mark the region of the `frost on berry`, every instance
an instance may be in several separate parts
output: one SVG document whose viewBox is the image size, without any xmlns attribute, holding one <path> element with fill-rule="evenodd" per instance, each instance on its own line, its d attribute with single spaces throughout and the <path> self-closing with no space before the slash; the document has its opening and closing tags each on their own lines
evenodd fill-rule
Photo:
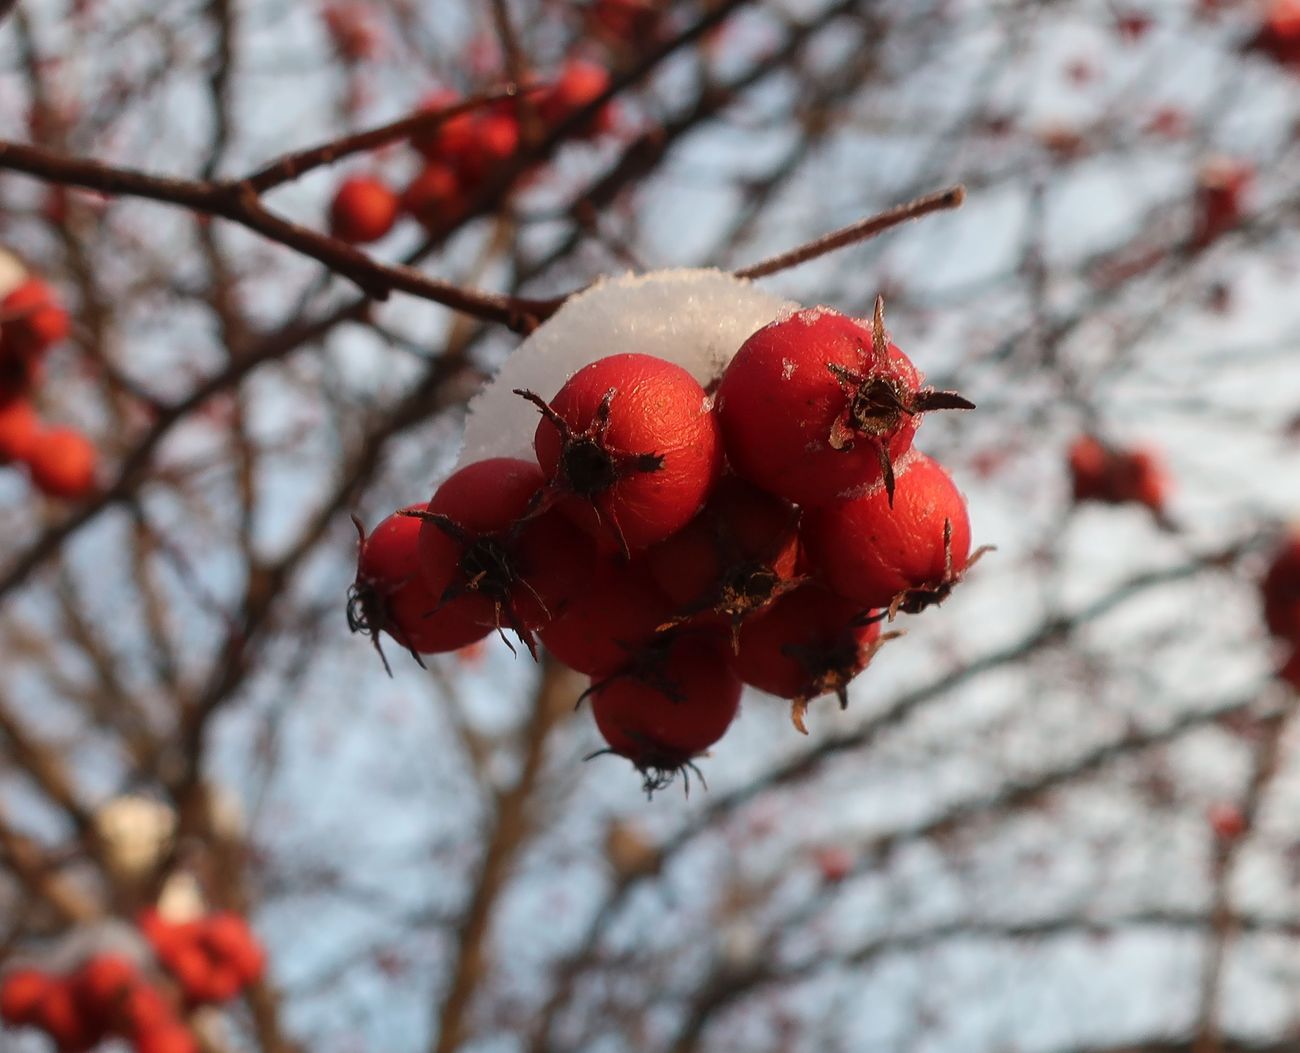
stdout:
<svg viewBox="0 0 1300 1053">
<path fill-rule="evenodd" d="M 470 402 L 459 466 L 488 457 L 509 456 L 531 457 L 537 418 L 521 412 L 516 388 L 547 394 L 556 391 L 579 369 L 618 350 L 634 351 L 680 365 L 704 387 L 714 381 L 747 338 L 793 305 L 747 281 L 713 269 L 677 269 L 600 279 L 566 303 L 506 358 L 492 380 Z"/>
<path fill-rule="evenodd" d="M 775 494 L 801 505 L 816 505 L 860 495 L 880 484 L 891 502 L 895 477 L 925 411 L 973 407 L 959 394 L 927 387 L 910 359 L 886 338 L 882 301 L 878 297 L 875 315 L 869 326 L 825 307 L 793 312 L 749 336 L 723 374 L 716 398 L 730 465 L 740 475 Z"/>
</svg>

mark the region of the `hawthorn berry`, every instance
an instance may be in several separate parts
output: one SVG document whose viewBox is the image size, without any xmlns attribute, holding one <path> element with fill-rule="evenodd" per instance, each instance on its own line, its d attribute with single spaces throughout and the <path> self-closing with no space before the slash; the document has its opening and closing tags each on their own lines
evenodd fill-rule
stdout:
<svg viewBox="0 0 1300 1053">
<path fill-rule="evenodd" d="M 51 287 L 39 279 L 29 278 L 8 293 L 0 303 L 0 346 L 6 354 L 14 353 L 29 357 L 39 356 L 67 337 L 70 329 L 68 316 Z"/>
<path fill-rule="evenodd" d="M 50 986 L 57 981 L 49 975 L 36 969 L 16 969 L 7 973 L 0 982 L 0 1021 L 19 1026 L 37 1023 L 40 1007 Z"/>
<path fill-rule="evenodd" d="M 608 89 L 610 82 L 609 72 L 597 64 L 580 60 L 570 60 L 565 65 L 557 79 L 541 97 L 538 108 L 543 121 L 552 126 L 558 125 L 594 101 Z M 600 108 L 593 118 L 580 129 L 579 134 L 584 137 L 592 137 L 613 130 L 617 116 L 611 103 Z"/>
<path fill-rule="evenodd" d="M 353 244 L 362 244 L 380 240 L 390 232 L 396 221 L 401 205 L 399 198 L 389 186 L 380 179 L 370 176 L 358 176 L 347 179 L 338 187 L 330 208 L 330 229 L 334 236 Z"/>
<path fill-rule="evenodd" d="M 57 427 L 39 432 L 27 456 L 28 469 L 35 485 L 47 495 L 68 500 L 75 500 L 87 496 L 94 486 L 97 463 L 97 452 L 90 440 L 76 430 L 65 427 Z"/>
<path fill-rule="evenodd" d="M 118 955 L 100 954 L 88 959 L 80 965 L 71 977 L 72 990 L 76 1001 L 86 1019 L 94 1024 L 97 1030 L 115 1030 L 121 1019 L 126 999 L 133 988 L 142 981 L 134 962 Z"/>
<path fill-rule="evenodd" d="M 899 473 L 892 510 L 882 490 L 855 500 L 806 509 L 800 532 L 809 559 L 827 586 L 862 607 L 888 608 L 890 619 L 900 610 L 913 614 L 946 598 L 969 564 L 971 533 L 966 503 L 947 472 L 935 461 L 918 451 Z"/>
<path fill-rule="evenodd" d="M 473 113 L 468 110 L 443 119 L 428 129 L 412 136 L 411 144 L 426 160 L 455 166 L 458 160 L 472 144 L 474 136 Z M 464 101 L 456 92 L 446 89 L 437 89 L 425 96 L 420 105 L 421 110 L 434 112 L 441 111 Z"/>
<path fill-rule="evenodd" d="M 264 970 L 265 958 L 261 945 L 243 917 L 230 911 L 210 915 L 204 919 L 199 934 L 200 943 L 211 957 L 226 964 L 235 974 L 241 986 L 260 980 Z"/>
<path fill-rule="evenodd" d="M 66 977 L 54 978 L 43 993 L 36 1007 L 34 1024 L 48 1034 L 63 1053 L 78 1053 L 92 1047 L 99 1039 L 90 1022 L 82 1012 L 76 1000 L 71 983 Z"/>
<path fill-rule="evenodd" d="M 516 393 L 534 403 L 542 413 L 534 438 L 535 451 L 548 483 L 548 499 L 588 533 L 607 542 L 612 540 L 625 555 L 665 539 L 687 524 L 700 510 L 722 471 L 722 448 L 717 420 L 705 391 L 684 368 L 649 355 L 626 353 L 601 358 L 574 373 L 549 403 L 530 391 L 516 389 Z"/>
<path fill-rule="evenodd" d="M 882 636 L 879 619 L 859 604 L 812 582 L 785 594 L 743 624 L 733 665 L 741 680 L 767 693 L 792 700 L 791 720 L 800 732 L 807 734 L 805 718 L 808 702 L 825 693 L 836 693 L 842 708 L 847 708 L 847 684 L 867 666 L 882 642 L 898 634 Z"/>
<path fill-rule="evenodd" d="M 672 618 L 675 609 L 643 564 L 609 560 L 602 563 L 589 587 L 573 598 L 566 609 L 537 633 L 545 648 L 572 669 L 591 676 L 601 676 L 621 666 L 653 640 L 658 629 Z"/>
<path fill-rule="evenodd" d="M 545 625 L 585 586 L 592 568 L 581 535 L 559 516 L 540 508 L 544 477 L 536 463 L 513 458 L 491 458 L 462 467 L 439 486 L 425 510 L 410 513 L 420 519 L 419 559 L 425 585 L 443 603 L 462 600 L 472 621 L 497 629 L 512 628 L 532 651 L 531 631 Z"/>
<path fill-rule="evenodd" d="M 349 593 L 348 618 L 351 630 L 371 635 L 382 658 L 378 634 L 386 631 L 399 645 L 416 655 L 446 652 L 471 644 L 491 633 L 491 629 L 472 620 L 469 600 L 455 600 L 440 607 L 439 595 L 430 590 L 421 575 L 418 551 L 421 521 L 397 512 L 383 520 L 368 537 L 359 521 L 354 520 L 360 535 L 357 576 Z"/>
<path fill-rule="evenodd" d="M 734 648 L 742 620 L 794 585 L 798 546 L 798 511 L 793 505 L 734 475 L 723 476 L 700 514 L 677 533 L 647 551 L 647 561 L 657 583 L 674 604 L 679 622 L 706 614 L 715 616 L 731 629 Z"/>
<path fill-rule="evenodd" d="M 1113 504 L 1136 503 L 1149 508 L 1159 521 L 1163 522 L 1169 487 L 1168 478 L 1160 458 L 1155 451 L 1143 447 L 1127 450 L 1110 447 L 1091 435 L 1084 435 L 1073 441 L 1068 454 L 1073 496 L 1076 502 L 1091 501 Z"/>
<path fill-rule="evenodd" d="M 464 211 L 464 197 L 460 178 L 454 169 L 441 161 L 429 161 L 404 191 L 400 198 L 401 209 L 429 230 L 451 222 Z"/>
<path fill-rule="evenodd" d="M 41 428 L 40 421 L 30 401 L 20 396 L 0 400 L 0 463 L 11 462 L 25 462 L 32 456 Z"/>
<path fill-rule="evenodd" d="M 722 639 L 714 635 L 680 634 L 667 641 L 651 656 L 641 658 L 592 686 L 590 696 L 596 724 L 610 751 L 629 759 L 641 773 L 648 793 L 667 786 L 678 772 L 692 766 L 692 761 L 721 738 L 737 714 L 742 686 L 730 668 Z"/>
<path fill-rule="evenodd" d="M 884 333 L 883 302 L 878 298 L 871 327 L 824 307 L 800 310 L 757 331 L 743 344 L 724 372 L 717 394 L 717 406 L 729 463 L 737 473 L 771 492 L 799 504 L 811 505 L 862 495 L 881 482 L 892 499 L 895 463 L 909 448 L 924 411 L 973 407 L 960 395 L 922 386 L 922 375 Z"/>
<path fill-rule="evenodd" d="M 172 1023 L 162 1027 L 141 1033 L 135 1040 L 135 1053 L 199 1053 L 200 1048 L 197 1041 L 191 1032 L 180 1023 Z"/>
</svg>

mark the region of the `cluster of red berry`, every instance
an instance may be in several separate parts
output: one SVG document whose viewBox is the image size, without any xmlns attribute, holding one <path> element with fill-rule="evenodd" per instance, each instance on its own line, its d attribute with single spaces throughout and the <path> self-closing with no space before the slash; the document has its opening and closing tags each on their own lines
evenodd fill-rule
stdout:
<svg viewBox="0 0 1300 1053">
<path fill-rule="evenodd" d="M 1069 459 L 1074 501 L 1079 502 L 1092 501 L 1108 504 L 1137 503 L 1148 508 L 1159 518 L 1164 516 L 1169 487 L 1168 477 L 1156 453 L 1146 448 L 1122 449 L 1107 445 L 1091 435 L 1083 435 L 1074 441 L 1069 451 Z"/>
<path fill-rule="evenodd" d="M 447 118 L 428 132 L 412 137 L 411 144 L 424 160 L 420 171 L 400 195 L 374 175 L 350 177 L 339 186 L 330 208 L 330 228 L 335 237 L 356 244 L 375 242 L 388 234 L 403 212 L 430 230 L 453 222 L 463 214 L 475 187 L 512 161 L 522 143 L 527 122 L 535 118 L 539 131 L 557 126 L 598 98 L 610 84 L 608 72 L 599 65 L 576 59 L 568 61 L 555 81 L 542 91 L 503 100 Z M 612 105 L 605 105 L 580 133 L 584 137 L 593 137 L 613 130 L 615 115 Z M 424 99 L 424 109 L 441 111 L 464 101 L 452 91 L 439 91 Z"/>
<path fill-rule="evenodd" d="M 1271 563 L 1263 580 L 1261 588 L 1265 621 L 1270 634 L 1285 646 L 1288 655 L 1278 673 L 1279 678 L 1300 692 L 1300 533 L 1292 533 L 1284 542 Z"/>
<path fill-rule="evenodd" d="M 19 969 L 8 973 L 0 984 L 0 1018 L 12 1025 L 37 1027 L 50 1036 L 60 1053 L 81 1053 L 114 1036 L 129 1040 L 137 1053 L 198 1053 L 199 1046 L 163 992 L 146 977 L 134 962 L 118 955 L 102 954 L 93 956 L 68 975 L 59 975 L 33 969 Z"/>
<path fill-rule="evenodd" d="M 972 407 L 962 396 L 927 387 L 911 362 L 886 336 L 880 305 L 868 325 L 826 308 L 797 311 L 751 334 L 708 392 L 684 368 L 647 354 L 612 354 L 577 370 L 549 401 L 528 390 L 516 390 L 542 414 L 534 436 L 535 460 L 497 457 L 469 464 L 448 477 L 427 504 L 396 512 L 362 541 L 349 610 L 351 627 L 374 634 L 384 631 L 416 654 L 457 649 L 495 630 L 511 629 L 535 654 L 537 641 L 566 665 L 589 676 L 594 719 L 610 750 L 631 760 L 655 789 L 721 738 L 736 713 L 743 683 L 791 700 L 800 731 L 808 700 L 831 691 L 841 698 L 882 642 L 881 622 L 901 612 L 915 613 L 945 598 L 971 561 L 969 523 L 964 500 L 942 466 L 911 447 L 921 416 L 929 410 Z"/>
<path fill-rule="evenodd" d="M 48 351 L 68 336 L 69 318 L 53 290 L 41 279 L 27 278 L 0 301 L 0 464 L 15 463 L 24 465 L 36 487 L 50 496 L 74 500 L 87 494 L 94 485 L 97 457 L 95 447 L 83 434 L 69 427 L 44 427 L 29 397 L 41 377 L 43 360 Z"/>
<path fill-rule="evenodd" d="M 194 1005 L 225 1002 L 238 996 L 247 986 L 261 979 L 265 966 L 265 958 L 261 945 L 242 916 L 228 912 L 218 912 L 188 921 L 169 921 L 154 910 L 141 913 L 139 925 L 159 961 L 177 982 L 187 1004 Z"/>
<path fill-rule="evenodd" d="M 198 1053 L 199 1045 L 183 1022 L 176 1005 L 191 1007 L 228 1001 L 261 977 L 264 969 L 264 952 L 244 920 L 236 914 L 218 913 L 187 922 L 170 922 L 154 911 L 145 911 L 139 918 L 139 927 L 152 948 L 158 963 L 176 984 L 178 999 L 170 998 L 161 985 L 130 958 L 105 952 L 88 958 L 69 974 L 60 975 L 29 968 L 12 970 L 0 982 L 0 1019 L 11 1025 L 36 1027 L 50 1036 L 61 1053 L 81 1053 L 112 1037 L 129 1040 L 137 1053 Z"/>
</svg>

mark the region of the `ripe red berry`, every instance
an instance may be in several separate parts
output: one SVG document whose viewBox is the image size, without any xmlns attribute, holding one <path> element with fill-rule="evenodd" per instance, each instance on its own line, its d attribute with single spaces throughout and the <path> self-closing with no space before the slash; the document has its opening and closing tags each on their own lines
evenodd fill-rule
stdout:
<svg viewBox="0 0 1300 1053">
<path fill-rule="evenodd" d="M 968 565 L 970 549 L 970 526 L 965 501 L 946 471 L 938 463 L 920 452 L 900 471 L 892 510 L 881 490 L 860 499 L 805 510 L 800 531 L 808 557 L 827 586 L 861 607 L 888 607 L 891 618 L 899 609 L 912 614 L 945 599 Z"/>
<path fill-rule="evenodd" d="M 191 1032 L 179 1023 L 174 1023 L 141 1033 L 135 1040 L 135 1053 L 199 1053 L 200 1047 Z"/>
<path fill-rule="evenodd" d="M 516 390 L 543 412 L 534 439 L 536 454 L 560 509 L 587 532 L 627 552 L 642 550 L 680 530 L 699 511 L 722 471 L 722 451 L 718 426 L 705 391 L 681 366 L 644 354 L 616 354 L 597 360 L 577 371 L 549 403 L 530 391 Z"/>
<path fill-rule="evenodd" d="M 430 161 L 404 190 L 400 201 L 402 210 L 427 228 L 431 229 L 451 222 L 464 211 L 464 202 L 461 181 L 455 170 L 445 163 L 438 161 Z"/>
<path fill-rule="evenodd" d="M 1107 446 L 1092 436 L 1084 435 L 1074 441 L 1068 455 L 1074 501 L 1080 502 L 1089 500 L 1112 504 L 1136 503 L 1146 506 L 1163 522 L 1169 487 L 1168 477 L 1157 453 L 1147 447 L 1125 450 Z"/>
<path fill-rule="evenodd" d="M 12 290 L 0 303 L 0 345 L 7 354 L 11 352 L 26 356 L 38 356 L 66 338 L 69 332 L 69 318 L 51 287 L 39 279 L 29 278 Z"/>
<path fill-rule="evenodd" d="M 396 221 L 401 204 L 397 195 L 382 181 L 374 177 L 358 176 L 346 180 L 338 187 L 330 208 L 330 228 L 333 235 L 347 242 L 357 244 L 378 241 L 389 233 Z"/>
<path fill-rule="evenodd" d="M 1207 820 L 1216 838 L 1222 841 L 1234 841 L 1246 833 L 1248 825 L 1246 816 L 1238 806 L 1229 802 L 1219 802 L 1210 806 L 1207 812 Z"/>
<path fill-rule="evenodd" d="M 814 858 L 823 881 L 828 884 L 838 884 L 851 874 L 854 866 L 854 856 L 846 849 L 835 844 L 819 847 L 814 853 Z"/>
<path fill-rule="evenodd" d="M 973 407 L 957 394 L 922 387 L 922 378 L 908 358 L 885 337 L 881 300 L 871 328 L 825 307 L 798 311 L 759 330 L 744 343 L 725 370 L 716 398 L 728 459 L 735 471 L 763 488 L 796 503 L 813 505 L 860 495 L 883 481 L 886 492 L 892 495 L 893 465 L 910 447 L 922 413 L 934 409 Z"/>
<path fill-rule="evenodd" d="M 33 969 L 16 969 L 6 974 L 0 982 L 0 1019 L 9 1024 L 19 1026 L 33 1024 L 38 1020 L 39 1007 L 45 997 L 47 991 L 54 982 L 54 978 L 43 972 Z"/>
<path fill-rule="evenodd" d="M 804 720 L 808 702 L 823 694 L 835 692 L 843 709 L 847 704 L 847 684 L 868 665 L 883 641 L 879 622 L 858 604 L 813 583 L 787 593 L 745 622 L 740 633 L 739 649 L 732 664 L 742 681 L 773 695 L 793 700 L 791 718 L 799 732 L 808 733 Z"/>
<path fill-rule="evenodd" d="M 239 979 L 239 985 L 259 980 L 264 967 L 264 957 L 260 944 L 242 916 L 229 912 L 211 914 L 204 920 L 200 933 L 200 941 L 210 957 L 230 967 Z"/>
<path fill-rule="evenodd" d="M 86 437 L 72 428 L 57 427 L 39 433 L 27 459 L 28 468 L 33 481 L 40 490 L 53 497 L 74 500 L 87 496 L 94 486 L 97 463 L 97 450 Z"/>
<path fill-rule="evenodd" d="M 639 661 L 593 687 L 591 697 L 595 721 L 611 752 L 627 757 L 644 776 L 647 793 L 666 786 L 674 775 L 721 738 L 737 713 L 742 686 L 728 666 L 724 645 L 719 637 L 683 634 L 673 639 L 649 662 Z"/>
<path fill-rule="evenodd" d="M 476 114 L 470 125 L 471 135 L 468 142 L 452 160 L 462 185 L 491 179 L 499 168 L 509 162 L 518 150 L 520 142 L 520 127 L 518 117 L 513 111 L 499 110 Z"/>
<path fill-rule="evenodd" d="M 461 468 L 440 485 L 420 517 L 419 558 L 425 584 L 442 602 L 461 597 L 472 620 L 497 629 L 511 628 L 532 648 L 531 632 L 549 622 L 586 583 L 591 562 L 581 535 L 556 514 L 540 513 L 540 493 L 545 481 L 536 463 L 512 458 L 491 458 Z"/>
<path fill-rule="evenodd" d="M 418 655 L 453 651 L 483 638 L 492 630 L 474 621 L 469 600 L 454 600 L 440 608 L 438 595 L 431 591 L 421 576 L 418 552 L 421 525 L 420 520 L 396 513 L 386 518 L 368 537 L 358 522 L 360 537 L 357 577 L 349 595 L 349 628 L 372 635 L 379 650 L 378 634 L 385 630 L 401 646 Z"/>
<path fill-rule="evenodd" d="M 123 1035 L 133 1038 L 167 1027 L 175 1022 L 175 1010 L 158 988 L 147 982 L 138 981 L 124 993 L 113 1018 L 116 1030 Z"/>
<path fill-rule="evenodd" d="M 92 1047 L 102 1036 L 96 1033 L 91 1022 L 85 1017 L 75 999 L 70 981 L 64 978 L 54 978 L 46 989 L 36 1007 L 34 1024 L 44 1030 L 54 1041 L 62 1053 L 79 1053 Z"/>
<path fill-rule="evenodd" d="M 86 1018 L 107 1027 L 119 1020 L 127 996 L 135 985 L 141 982 L 139 973 L 133 962 L 118 955 L 102 954 L 94 956 L 82 963 L 72 976 L 72 989 L 77 1002 Z"/>
<path fill-rule="evenodd" d="M 646 558 L 657 583 L 672 601 L 679 621 L 708 611 L 732 629 L 734 645 L 742 621 L 792 586 L 798 552 L 798 511 L 793 505 L 735 476 L 723 476 L 700 514 L 674 535 L 649 550 Z"/>
<path fill-rule="evenodd" d="M 1300 533 L 1291 533 L 1274 556 L 1261 584 L 1264 618 L 1269 631 L 1275 638 L 1300 646 Z"/>
<path fill-rule="evenodd" d="M 557 125 L 597 99 L 609 87 L 610 79 L 607 69 L 593 63 L 580 60 L 570 60 L 564 67 L 556 81 L 541 97 L 538 108 L 543 121 L 552 125 Z M 612 105 L 606 104 L 580 131 L 581 136 L 589 137 L 612 131 L 616 121 L 616 114 Z"/>
<path fill-rule="evenodd" d="M 30 458 L 40 432 L 40 421 L 31 403 L 21 396 L 0 400 L 0 463 L 13 462 L 25 462 Z"/>
<path fill-rule="evenodd" d="M 455 167 L 459 158 L 472 146 L 474 136 L 473 123 L 474 115 L 472 111 L 466 111 L 444 119 L 427 130 L 412 136 L 411 144 L 427 161 L 435 161 Z M 438 89 L 425 96 L 420 105 L 421 110 L 437 112 L 465 101 L 456 92 L 445 89 Z"/>
<path fill-rule="evenodd" d="M 570 601 L 567 608 L 537 634 L 546 649 L 571 668 L 591 676 L 605 675 L 624 664 L 651 641 L 659 628 L 671 618 L 674 608 L 655 583 L 646 568 L 638 562 L 609 561 L 602 566 L 589 586 Z"/>
</svg>

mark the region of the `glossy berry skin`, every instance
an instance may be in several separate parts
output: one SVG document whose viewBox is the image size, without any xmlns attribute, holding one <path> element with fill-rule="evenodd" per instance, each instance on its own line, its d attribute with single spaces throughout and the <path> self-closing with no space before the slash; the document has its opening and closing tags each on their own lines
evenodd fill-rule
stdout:
<svg viewBox="0 0 1300 1053">
<path fill-rule="evenodd" d="M 882 483 L 887 491 L 892 481 L 892 466 L 910 447 L 923 410 L 971 406 L 959 396 L 922 387 L 922 377 L 907 357 L 884 337 L 883 318 L 878 304 L 877 318 L 871 327 L 824 307 L 798 311 L 755 332 L 741 347 L 724 372 L 716 397 L 728 460 L 735 472 L 770 492 L 801 505 L 814 505 L 863 495 Z"/>
<path fill-rule="evenodd" d="M 659 627 L 669 621 L 675 609 L 656 584 L 645 566 L 635 561 L 630 564 L 612 560 L 603 564 L 589 588 L 573 598 L 566 609 L 538 634 L 545 648 L 572 669 L 590 676 L 600 677 L 617 669 L 653 640 Z"/>
<path fill-rule="evenodd" d="M 357 578 L 353 588 L 353 630 L 375 634 L 384 630 L 402 647 L 420 654 L 440 653 L 455 650 L 481 639 L 490 632 L 490 628 L 473 621 L 471 604 L 457 599 L 439 609 L 439 597 L 428 588 L 421 575 L 418 553 L 421 522 L 417 519 L 396 513 L 383 520 L 368 537 L 363 537 L 359 552 Z"/>
<path fill-rule="evenodd" d="M 686 525 L 701 508 L 721 474 L 723 457 L 718 425 L 705 392 L 688 372 L 676 365 L 648 355 L 630 353 L 607 356 L 577 370 L 548 404 L 532 393 L 520 392 L 544 411 L 533 440 L 536 454 L 559 508 L 579 526 L 611 548 L 633 553 L 664 539 Z"/>
<path fill-rule="evenodd" d="M 31 456 L 41 430 L 40 421 L 31 403 L 26 398 L 16 397 L 0 401 L 0 463 L 13 462 L 26 462 Z"/>
<path fill-rule="evenodd" d="M 86 497 L 94 488 L 98 456 L 95 447 L 83 434 L 71 428 L 57 427 L 39 433 L 27 459 L 27 464 L 32 480 L 41 491 L 50 496 L 68 500 L 75 500 Z"/>
<path fill-rule="evenodd" d="M 867 619 L 870 613 L 859 604 L 839 596 L 816 584 L 808 584 L 784 595 L 743 624 L 733 667 L 742 681 L 772 695 L 793 700 L 792 718 L 799 731 L 807 733 L 803 717 L 808 700 L 833 691 L 840 699 L 842 708 L 847 704 L 847 684 L 870 662 L 881 639 L 880 621 Z"/>
<path fill-rule="evenodd" d="M 432 128 L 412 136 L 411 144 L 426 160 L 455 166 L 458 160 L 472 145 L 474 137 L 473 121 L 474 115 L 472 111 L 466 111 L 444 119 Z M 445 89 L 438 89 L 425 96 L 420 105 L 421 110 L 440 111 L 464 101 L 456 92 Z"/>
<path fill-rule="evenodd" d="M 430 161 L 404 190 L 400 201 L 401 209 L 429 230 L 451 222 L 463 212 L 464 204 L 461 180 L 455 170 L 445 163 L 438 161 Z"/>
<path fill-rule="evenodd" d="M 737 628 L 744 619 L 784 591 L 794 579 L 798 550 L 798 511 L 793 505 L 733 475 L 723 476 L 701 513 L 681 530 L 648 551 L 646 559 L 657 584 L 671 600 L 678 617 L 712 613 L 720 624 Z"/>
<path fill-rule="evenodd" d="M 1269 565 L 1260 587 L 1265 621 L 1271 636 L 1300 648 L 1300 534 L 1293 533 L 1287 537 Z"/>
<path fill-rule="evenodd" d="M 32 278 L 25 280 L 0 301 L 0 353 L 39 356 L 68 337 L 70 328 L 68 316 L 51 287 L 41 280 Z"/>
<path fill-rule="evenodd" d="M 594 686 L 590 696 L 596 725 L 611 751 L 627 758 L 645 775 L 647 791 L 665 786 L 672 775 L 723 737 L 738 710 L 742 686 L 729 667 L 723 638 L 712 634 L 705 636 L 683 635 L 670 641 L 656 663 L 649 666 L 639 664 Z"/>
<path fill-rule="evenodd" d="M 39 1009 L 48 989 L 56 982 L 54 978 L 43 972 L 33 969 L 16 969 L 7 973 L 0 981 L 0 1020 L 15 1026 L 34 1024 L 38 1020 Z"/>
<path fill-rule="evenodd" d="M 889 607 L 914 612 L 945 597 L 966 566 L 970 552 L 970 526 L 965 501 L 946 471 L 934 460 L 920 453 L 899 473 L 892 510 L 882 490 L 860 499 L 805 510 L 800 533 L 808 556 L 825 585 L 862 607 Z"/>
<path fill-rule="evenodd" d="M 401 204 L 399 198 L 387 184 L 374 177 L 359 176 L 345 180 L 338 188 L 330 208 L 330 229 L 334 236 L 355 245 L 379 241 L 390 232 L 397 219 Z"/>
<path fill-rule="evenodd" d="M 536 463 L 512 458 L 490 458 L 461 468 L 440 485 L 425 510 L 419 538 L 419 559 L 425 585 L 437 597 L 463 596 L 470 618 L 483 626 L 513 628 L 522 635 L 548 623 L 586 583 L 590 570 L 589 544 L 557 514 L 538 512 L 544 477 Z"/>
</svg>

